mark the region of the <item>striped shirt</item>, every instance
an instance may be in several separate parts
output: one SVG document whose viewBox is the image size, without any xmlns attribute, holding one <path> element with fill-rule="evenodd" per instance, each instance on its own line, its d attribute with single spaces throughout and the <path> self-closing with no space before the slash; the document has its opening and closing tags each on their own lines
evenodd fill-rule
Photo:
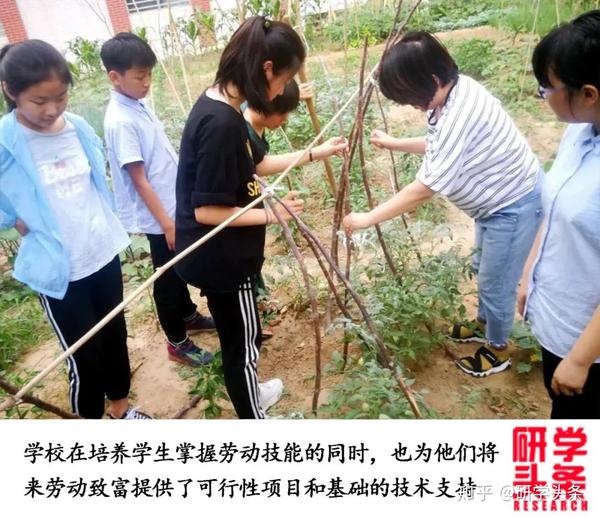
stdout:
<svg viewBox="0 0 600 518">
<path fill-rule="evenodd" d="M 535 186 L 540 165 L 523 136 L 502 107 L 500 101 L 494 97 L 479 83 L 467 76 L 460 75 L 439 114 L 429 111 L 426 151 L 417 179 L 434 191 L 445 196 L 460 209 L 473 218 L 485 217 L 515 202 L 531 191 Z"/>
</svg>

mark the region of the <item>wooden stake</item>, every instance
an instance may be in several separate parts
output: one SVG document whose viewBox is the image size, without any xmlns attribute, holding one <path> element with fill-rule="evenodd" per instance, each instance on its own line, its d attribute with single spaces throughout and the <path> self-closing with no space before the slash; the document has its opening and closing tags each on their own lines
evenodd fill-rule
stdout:
<svg viewBox="0 0 600 518">
<path fill-rule="evenodd" d="M 321 126 L 316 111 L 313 99 L 310 98 L 305 100 L 314 131 L 319 135 L 321 132 Z M 331 194 L 335 196 L 336 190 L 335 180 L 331 164 L 327 157 L 323 162 Z M 302 21 L 299 0 L 295 1 L 298 19 L 297 22 L 297 31 L 303 39 Z M 298 75 L 301 82 L 304 83 L 308 82 L 309 80 L 306 70 L 305 64 L 303 63 L 298 71 Z M 283 20 L 290 25 L 289 16 Z M 322 139 L 318 143 L 322 143 Z"/>
<path fill-rule="evenodd" d="M 316 417 L 318 406 L 318 401 L 321 388 L 321 357 L 322 343 L 320 327 L 320 322 L 318 305 L 315 292 L 313 287 L 302 255 L 294 239 L 287 223 L 278 213 L 275 209 L 271 200 L 267 197 L 266 201 L 282 228 L 285 237 L 300 268 L 311 307 L 313 327 L 315 335 L 315 379 L 312 403 L 312 412 Z"/>
<path fill-rule="evenodd" d="M 25 395 L 22 397 L 23 402 L 31 404 L 41 409 L 54 414 L 65 419 L 82 419 L 78 415 L 68 412 L 50 403 L 44 401 L 36 397 Z M 18 388 L 9 383 L 5 378 L 0 376 L 0 388 L 11 395 L 17 394 Z"/>
</svg>

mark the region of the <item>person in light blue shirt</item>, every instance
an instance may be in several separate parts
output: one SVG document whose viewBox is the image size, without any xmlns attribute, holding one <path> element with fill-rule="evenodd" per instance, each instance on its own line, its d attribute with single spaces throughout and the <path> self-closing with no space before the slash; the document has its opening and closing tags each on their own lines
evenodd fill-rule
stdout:
<svg viewBox="0 0 600 518">
<path fill-rule="evenodd" d="M 551 418 L 600 418 L 600 66 L 600 11 L 596 10 L 585 14 L 549 33 L 537 46 L 533 55 L 534 72 L 540 85 L 540 95 L 545 99 L 560 120 L 569 123 L 561 142 L 556 159 L 548 174 L 543 193 L 545 220 L 529 256 L 522 278 L 519 296 L 519 310 L 531 323 L 531 330 L 542 346 L 544 381 L 552 402 Z"/>
<path fill-rule="evenodd" d="M 167 137 L 162 124 L 144 99 L 150 89 L 152 68 L 156 65 L 156 57 L 150 46 L 135 34 L 121 33 L 103 43 L 101 57 L 113 88 L 104 121 L 105 137 L 118 215 L 126 230 L 131 233 L 144 233 L 148 237 L 153 266 L 158 269 L 174 257 L 175 237 L 175 190 L 178 162 L 178 157 Z M 168 359 L 193 366 L 205 365 L 212 360 L 212 354 L 195 345 L 188 335 L 193 332 L 214 330 L 214 322 L 211 317 L 201 315 L 192 301 L 187 285 L 171 267 L 154 284 L 153 295 L 160 323 L 167 339 Z"/>
<path fill-rule="evenodd" d="M 129 243 L 129 239 L 113 211 L 113 204 L 106 182 L 102 144 L 92 129 L 82 118 L 65 112 L 72 80 L 67 62 L 55 48 L 40 40 L 29 41 L 4 47 L 0 52 L 0 81 L 10 112 L 0 119 L 0 228 L 14 227 L 23 235 L 14 266 L 14 277 L 39 293 L 42 306 L 57 335 L 62 348 L 67 349 L 124 300 L 119 254 Z M 127 347 L 127 333 L 124 315 L 121 311 L 92 338 L 67 359 L 71 405 L 74 413 L 84 418 L 101 418 L 105 411 L 105 398 L 109 401 L 107 411 L 110 418 L 149 419 L 148 415 L 129 407 L 130 369 Z"/>
</svg>

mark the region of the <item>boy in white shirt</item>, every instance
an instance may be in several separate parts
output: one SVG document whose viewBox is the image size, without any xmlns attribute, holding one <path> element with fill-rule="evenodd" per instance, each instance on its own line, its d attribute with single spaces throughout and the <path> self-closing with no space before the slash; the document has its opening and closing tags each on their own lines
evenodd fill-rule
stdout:
<svg viewBox="0 0 600 518">
<path fill-rule="evenodd" d="M 149 241 L 153 265 L 155 269 L 165 264 L 174 256 L 175 238 L 174 214 L 175 210 L 175 186 L 178 162 L 178 157 L 166 135 L 163 126 L 144 99 L 150 88 L 152 70 L 158 59 L 146 41 L 130 33 L 120 33 L 102 45 L 101 57 L 113 88 L 104 121 L 105 137 L 118 215 L 126 230 L 131 233 L 145 233 Z M 153 294 L 161 326 L 167 337 L 168 356 L 172 360 L 194 366 L 204 365 L 212 360 L 212 355 L 198 347 L 189 339 L 188 332 L 214 329 L 213 319 L 199 314 L 192 300 L 186 283 L 171 268 L 156 281 Z"/>
</svg>

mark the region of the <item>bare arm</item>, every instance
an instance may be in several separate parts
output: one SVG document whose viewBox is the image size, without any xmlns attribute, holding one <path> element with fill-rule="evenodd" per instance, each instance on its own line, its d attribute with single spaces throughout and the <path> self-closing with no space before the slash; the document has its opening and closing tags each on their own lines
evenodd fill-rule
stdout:
<svg viewBox="0 0 600 518">
<path fill-rule="evenodd" d="M 298 151 L 276 155 L 266 155 L 260 163 L 256 167 L 257 174 L 260 176 L 268 176 L 283 171 L 298 158 L 301 157 L 304 151 Z M 309 155 L 307 152 L 296 164 L 297 166 L 301 166 L 309 162 Z"/>
<path fill-rule="evenodd" d="M 344 137 L 335 137 L 328 140 L 322 144 L 313 148 L 311 154 L 307 153 L 302 157 L 305 151 L 299 151 L 276 155 L 266 155 L 260 163 L 256 166 L 258 176 L 266 176 L 278 173 L 283 171 L 297 159 L 302 156 L 296 165 L 303 165 L 310 161 L 310 154 L 314 160 L 321 160 L 336 154 L 341 154 L 347 147 L 347 143 Z"/>
<path fill-rule="evenodd" d="M 528 284 L 531 268 L 532 268 L 538 253 L 541 241 L 541 237 L 543 233 L 544 225 L 542 224 L 539 229 L 525 264 L 521 278 L 517 298 L 517 310 L 522 317 L 523 315 L 528 289 Z"/>
<path fill-rule="evenodd" d="M 387 149 L 395 151 L 399 151 L 409 153 L 424 154 L 426 150 L 426 141 L 425 137 L 404 138 L 396 138 L 391 136 L 380 130 L 373 130 L 370 141 L 372 145 L 380 149 Z"/>
<path fill-rule="evenodd" d="M 241 210 L 241 207 L 233 207 L 210 205 L 195 208 L 195 217 L 197 222 L 202 224 L 215 226 L 221 224 L 230 217 Z M 264 225 L 273 223 L 277 223 L 277 219 L 270 209 L 252 208 L 229 224 L 230 227 L 253 226 Z M 298 192 L 294 191 L 289 191 L 283 199 L 287 207 L 291 209 L 295 214 L 301 214 L 304 204 L 303 200 L 297 197 Z M 290 221 L 291 217 L 279 204 L 275 206 L 276 213 L 286 221 Z"/>
<path fill-rule="evenodd" d="M 560 362 L 555 371 L 551 383 L 552 390 L 557 394 L 572 395 L 576 393 L 581 393 L 587 379 L 591 365 L 600 357 L 600 306 L 598 306 L 595 311 L 590 321 L 566 357 Z"/>
<path fill-rule="evenodd" d="M 351 232 L 354 230 L 368 227 L 388 220 L 415 209 L 424 202 L 433 196 L 435 192 L 418 180 L 414 180 L 411 184 L 408 185 L 387 201 L 367 213 L 352 213 L 345 216 L 343 224 L 347 232 Z"/>
<path fill-rule="evenodd" d="M 138 193 L 151 213 L 155 218 L 161 227 L 166 237 L 169 249 L 174 250 L 175 238 L 175 231 L 174 222 L 167 213 L 158 196 L 150 184 L 147 179 L 143 162 L 134 162 L 125 166 L 131 178 L 135 188 Z"/>
</svg>

